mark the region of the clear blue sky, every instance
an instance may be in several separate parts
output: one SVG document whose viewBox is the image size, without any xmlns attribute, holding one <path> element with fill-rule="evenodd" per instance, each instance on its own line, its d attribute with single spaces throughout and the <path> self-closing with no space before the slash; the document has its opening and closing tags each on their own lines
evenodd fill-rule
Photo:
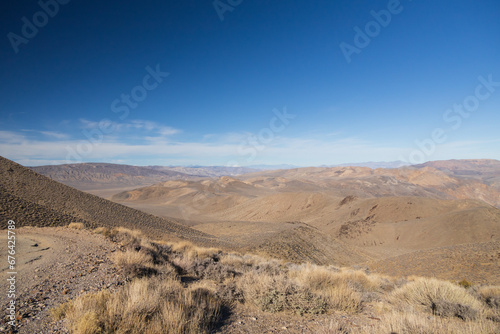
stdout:
<svg viewBox="0 0 500 334">
<path fill-rule="evenodd" d="M 309 166 L 350 162 L 406 160 L 413 162 L 442 159 L 479 158 L 500 159 L 500 4 L 497 0 L 471 1 L 273 1 L 226 0 L 214 1 L 92 1 L 42 0 L 43 7 L 37 1 L 1 2 L 0 9 L 1 42 L 0 47 L 0 155 L 26 165 L 95 161 L 147 165 L 218 165 L 291 164 Z M 155 78 L 148 73 L 158 71 Z"/>
</svg>

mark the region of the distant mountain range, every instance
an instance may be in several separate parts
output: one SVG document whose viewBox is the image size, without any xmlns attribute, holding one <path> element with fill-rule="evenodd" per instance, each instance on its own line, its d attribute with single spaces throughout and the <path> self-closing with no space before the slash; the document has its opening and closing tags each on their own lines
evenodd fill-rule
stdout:
<svg viewBox="0 0 500 334">
<path fill-rule="evenodd" d="M 356 167 L 366 167 L 374 169 L 381 168 L 398 168 L 406 166 L 409 166 L 410 164 L 403 161 L 393 161 L 389 162 L 371 162 L 351 163 L 347 163 L 334 165 L 324 166 L 325 167 L 347 167 L 351 166 Z"/>
</svg>

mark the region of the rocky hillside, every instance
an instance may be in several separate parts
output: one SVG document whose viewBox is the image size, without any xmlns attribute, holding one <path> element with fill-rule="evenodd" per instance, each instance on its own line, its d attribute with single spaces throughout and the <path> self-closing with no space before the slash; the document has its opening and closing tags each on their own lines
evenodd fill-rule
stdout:
<svg viewBox="0 0 500 334">
<path fill-rule="evenodd" d="M 30 225 L 35 226 L 54 226 L 66 224 L 70 221 L 80 221 L 92 226 L 100 226 L 113 227 L 120 226 L 142 230 L 148 234 L 159 238 L 167 236 L 174 238 L 188 239 L 204 244 L 218 244 L 217 240 L 208 234 L 197 231 L 179 224 L 174 221 L 161 218 L 91 195 L 54 181 L 31 170 L 2 157 L 0 158 L 0 215 L 3 229 L 8 219 L 15 219 L 18 226 Z"/>
<path fill-rule="evenodd" d="M 51 165 L 44 166 L 32 167 L 30 168 L 38 173 L 48 177 L 54 180 L 79 189 L 83 189 L 103 187 L 111 188 L 140 186 L 149 185 L 169 180 L 179 180 L 197 179 L 196 176 L 168 169 L 162 170 L 151 167 L 134 166 L 117 164 L 101 163 L 83 163 L 79 164 Z"/>
</svg>

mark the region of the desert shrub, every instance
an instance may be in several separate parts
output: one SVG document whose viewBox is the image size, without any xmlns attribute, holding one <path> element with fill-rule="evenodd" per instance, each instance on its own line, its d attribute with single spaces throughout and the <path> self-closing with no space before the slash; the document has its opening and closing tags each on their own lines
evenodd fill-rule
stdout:
<svg viewBox="0 0 500 334">
<path fill-rule="evenodd" d="M 160 265 L 155 264 L 154 258 L 155 257 L 148 252 L 128 250 L 124 252 L 118 251 L 114 256 L 114 261 L 116 265 L 122 268 L 125 275 L 130 279 L 148 277 L 161 274 L 163 276 L 177 277 L 177 270 L 173 265 L 167 262 Z"/>
<path fill-rule="evenodd" d="M 148 333 L 207 333 L 219 319 L 221 303 L 210 290 L 199 287 L 185 288 L 177 281 L 170 279 L 145 278 L 145 279 L 136 280 L 115 293 L 102 292 L 80 296 L 73 303 L 66 315 L 72 332 L 85 334 L 104 333 L 127 333 L 131 334 Z"/>
<path fill-rule="evenodd" d="M 498 309 L 500 312 L 500 286 L 484 286 L 479 288 L 478 288 L 476 292 L 479 298 L 489 307 L 494 309 Z"/>
<path fill-rule="evenodd" d="M 115 237 L 118 232 L 116 229 L 110 229 L 106 227 L 96 227 L 98 228 L 94 229 L 94 233 L 100 234 L 107 238 L 111 240 Z"/>
<path fill-rule="evenodd" d="M 232 269 L 230 266 L 217 262 L 212 258 L 207 258 L 203 259 L 196 259 L 190 262 L 188 266 L 185 269 L 187 274 L 198 278 L 214 280 L 219 282 L 223 282 L 225 280 L 229 278 L 233 278 L 240 274 Z"/>
<path fill-rule="evenodd" d="M 237 282 L 236 287 L 243 292 L 243 300 L 252 304 L 264 311 L 271 312 L 291 311 L 302 315 L 306 313 L 313 314 L 325 313 L 326 309 L 326 302 L 319 296 L 314 294 L 306 288 L 299 285 L 288 278 L 284 274 L 276 275 L 263 274 L 253 271 L 244 274 Z"/>
<path fill-rule="evenodd" d="M 409 283 L 402 287 L 397 289 L 391 293 L 391 301 L 398 305 L 408 305 L 414 307 L 418 307 L 441 316 L 455 316 L 466 320 L 476 318 L 482 310 L 482 306 L 479 300 L 476 299 L 463 288 L 452 283 L 431 278 L 418 278 L 414 281 Z"/>
<path fill-rule="evenodd" d="M 433 302 L 432 307 L 432 311 L 434 315 L 445 317 L 457 317 L 464 320 L 472 320 L 477 318 L 480 310 L 472 308 L 470 305 L 464 305 L 457 303 L 450 302 L 445 300 L 438 300 Z"/>
<path fill-rule="evenodd" d="M 137 245 L 141 245 L 141 240 L 144 238 L 141 231 L 137 230 L 132 230 L 125 228 L 121 227 L 117 227 L 112 229 L 109 234 L 110 240 L 117 243 L 123 247 L 128 248 L 133 248 Z"/>
<path fill-rule="evenodd" d="M 467 289 L 471 287 L 472 285 L 473 284 L 465 279 L 463 279 L 457 283 L 460 286 Z"/>
<path fill-rule="evenodd" d="M 68 223 L 68 228 L 80 230 L 84 229 L 85 227 L 83 223 L 73 222 L 69 224 Z"/>
<path fill-rule="evenodd" d="M 237 284 L 236 280 L 231 280 L 231 279 L 224 282 L 224 284 L 218 284 L 216 289 L 216 293 L 219 298 L 224 301 L 228 305 L 233 307 L 236 302 L 243 303 L 244 301 L 244 294 L 241 288 Z"/>
</svg>

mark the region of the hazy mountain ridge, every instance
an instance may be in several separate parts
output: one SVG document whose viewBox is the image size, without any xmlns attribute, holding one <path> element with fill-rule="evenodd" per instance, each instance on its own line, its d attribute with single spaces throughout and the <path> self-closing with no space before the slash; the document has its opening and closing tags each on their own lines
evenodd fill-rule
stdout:
<svg viewBox="0 0 500 334">
<path fill-rule="evenodd" d="M 195 176 L 204 177 L 234 176 L 259 171 L 255 168 L 243 167 L 237 167 L 215 166 L 198 166 L 194 167 L 172 166 L 148 166 L 154 170 L 163 171 L 174 171 Z"/>
</svg>

